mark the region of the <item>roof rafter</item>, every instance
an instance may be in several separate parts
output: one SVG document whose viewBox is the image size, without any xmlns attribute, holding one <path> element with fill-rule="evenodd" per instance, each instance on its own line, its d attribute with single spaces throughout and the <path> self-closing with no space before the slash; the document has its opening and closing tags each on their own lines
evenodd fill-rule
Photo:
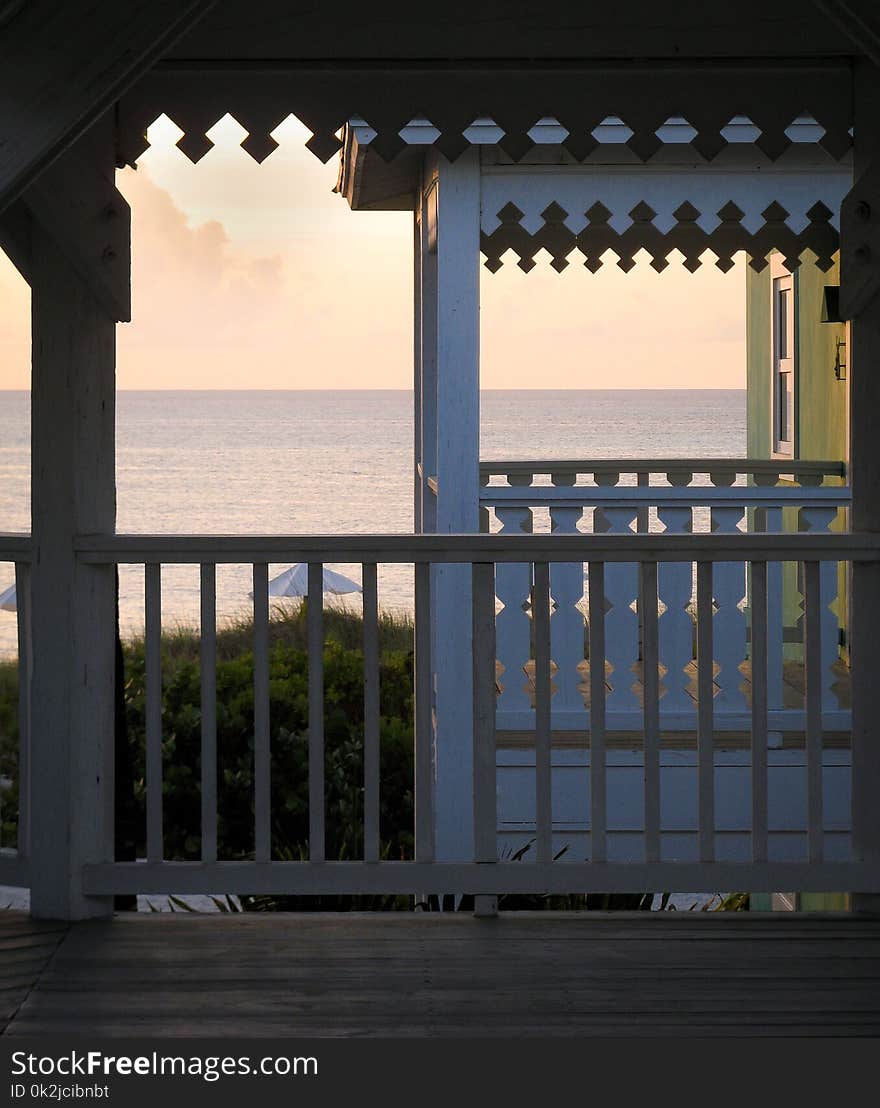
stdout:
<svg viewBox="0 0 880 1108">
<path fill-rule="evenodd" d="M 72 0 L 60 6 L 55 0 L 29 0 L 24 4 L 12 6 L 0 43 L 0 189 L 0 210 L 7 206 L 176 41 L 212 7 L 216 0 L 132 0 L 121 5 L 117 0 Z"/>
<path fill-rule="evenodd" d="M 880 67 L 880 18 L 877 14 L 876 0 L 813 0 L 814 4 L 846 34 L 864 55 Z"/>
</svg>

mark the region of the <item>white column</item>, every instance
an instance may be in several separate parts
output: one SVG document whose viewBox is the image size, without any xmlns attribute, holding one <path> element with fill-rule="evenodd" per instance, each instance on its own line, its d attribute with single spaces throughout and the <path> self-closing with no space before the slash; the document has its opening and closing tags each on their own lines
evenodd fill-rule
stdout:
<svg viewBox="0 0 880 1108">
<path fill-rule="evenodd" d="M 439 155 L 437 167 L 436 304 L 437 533 L 479 533 L 479 279 L 480 177 L 478 152 L 470 149 L 452 164 Z M 450 565 L 435 570 L 436 750 L 436 860 L 466 860 L 473 857 L 473 812 L 472 789 L 473 757 L 471 567 Z"/>
<path fill-rule="evenodd" d="M 428 534 L 436 531 L 437 517 L 435 496 L 428 484 L 428 479 L 436 476 L 437 462 L 437 261 L 436 238 L 436 180 L 432 181 L 430 174 L 426 173 L 420 199 L 421 217 L 419 221 L 417 246 L 418 254 L 418 314 L 417 318 L 419 353 L 418 371 L 420 380 L 417 417 L 419 424 L 419 443 L 422 466 L 420 530 Z"/>
<path fill-rule="evenodd" d="M 414 504 L 413 527 L 415 534 L 424 533 L 423 505 L 425 482 L 425 475 L 422 463 L 424 454 L 422 440 L 422 345 L 421 330 L 422 308 L 421 277 L 422 263 L 421 230 L 422 223 L 421 212 L 422 206 L 419 202 L 414 213 L 413 240 L 414 261 L 413 272 L 414 316 L 413 345 L 413 458 Z"/>
<path fill-rule="evenodd" d="M 115 321 L 36 217 L 32 237 L 32 528 L 34 551 L 31 580 L 33 653 L 31 734 L 31 906 L 34 917 L 72 919 L 111 914 L 113 898 L 85 897 L 81 891 L 81 868 L 84 863 L 113 861 L 113 781 L 115 596 L 113 567 L 78 566 L 73 545 L 78 534 L 111 533 L 115 530 Z M 113 181 L 112 143 L 107 132 L 98 156 L 90 143 L 89 156 L 100 157 L 100 171 Z M 84 182 L 69 180 L 72 195 Z"/>
<path fill-rule="evenodd" d="M 880 623 L 880 564 L 855 562 L 852 573 L 852 602 L 849 610 L 852 676 L 853 837 L 855 857 L 880 869 L 880 684 L 877 679 L 877 628 Z M 880 294 L 875 293 L 852 322 L 848 372 L 850 439 L 849 476 L 852 491 L 851 524 L 853 531 L 880 533 L 880 436 L 876 433 L 880 406 Z M 880 215 L 880 144 L 877 127 L 880 120 L 880 76 L 869 62 L 857 62 L 855 108 L 854 208 L 845 202 L 841 220 L 842 302 L 850 301 L 862 276 L 876 285 L 876 273 L 880 263 L 876 245 Z M 852 900 L 855 910 L 880 911 L 880 895 L 856 894 Z M 859 177 L 870 170 L 867 187 L 859 187 Z M 860 249 L 866 240 L 874 242 L 861 260 Z"/>
</svg>

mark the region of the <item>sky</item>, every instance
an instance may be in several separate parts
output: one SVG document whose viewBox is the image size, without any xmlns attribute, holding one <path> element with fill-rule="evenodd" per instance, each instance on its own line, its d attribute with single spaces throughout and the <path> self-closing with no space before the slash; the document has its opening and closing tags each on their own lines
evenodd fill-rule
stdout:
<svg viewBox="0 0 880 1108">
<path fill-rule="evenodd" d="M 246 132 L 229 116 L 208 133 L 216 146 L 195 166 L 174 145 L 180 130 L 164 117 L 150 128 L 151 146 L 134 169 L 120 171 L 116 181 L 132 207 L 133 322 L 118 327 L 118 386 L 122 389 L 291 389 L 412 388 L 412 213 L 352 211 L 333 191 L 338 161 L 323 165 L 303 146 L 309 132 L 292 116 L 273 133 L 280 147 L 260 166 L 238 145 Z M 692 275 L 676 261 L 660 275 L 644 259 L 627 275 L 611 261 L 593 275 L 574 259 L 561 276 L 543 259 L 527 276 L 511 260 L 495 275 L 483 269 L 481 281 L 481 383 L 483 388 L 743 388 L 745 384 L 745 279 L 742 261 L 725 276 L 711 262 Z M 29 387 L 29 289 L 0 251 L 0 390 Z"/>
</svg>

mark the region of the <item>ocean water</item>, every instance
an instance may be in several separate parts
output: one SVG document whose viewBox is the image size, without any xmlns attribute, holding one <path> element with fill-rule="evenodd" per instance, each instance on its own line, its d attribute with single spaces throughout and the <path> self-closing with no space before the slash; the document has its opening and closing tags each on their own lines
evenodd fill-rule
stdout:
<svg viewBox="0 0 880 1108">
<path fill-rule="evenodd" d="M 400 391 L 176 392 L 120 392 L 117 413 L 117 529 L 129 533 L 331 534 L 412 531 L 412 395 Z M 488 391 L 482 396 L 481 455 L 482 459 L 745 456 L 745 390 Z M 29 395 L 24 392 L 6 392 L 0 405 L 0 532 L 29 530 Z M 166 567 L 163 572 L 163 620 L 168 624 L 198 622 L 198 567 Z M 218 568 L 218 613 L 221 620 L 246 611 L 251 581 L 248 565 Z M 123 633 L 135 633 L 143 626 L 143 570 L 127 566 L 120 574 L 120 614 Z M 404 566 L 380 569 L 380 603 L 388 609 L 411 610 L 412 576 Z M 15 653 L 15 616 L 0 611 L 0 655 Z M 0 591 L 13 580 L 13 567 L 0 562 Z M 335 567 L 358 579 L 358 566 Z M 271 566 L 273 576 L 287 566 Z"/>
</svg>

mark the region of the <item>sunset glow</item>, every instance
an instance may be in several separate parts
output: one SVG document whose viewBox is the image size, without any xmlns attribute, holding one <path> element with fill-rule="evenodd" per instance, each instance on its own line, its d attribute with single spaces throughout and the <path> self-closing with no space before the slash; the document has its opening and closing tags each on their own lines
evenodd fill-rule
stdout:
<svg viewBox="0 0 880 1108">
<path fill-rule="evenodd" d="M 352 212 L 333 191 L 337 161 L 322 166 L 303 146 L 309 132 L 291 117 L 274 132 L 280 146 L 260 167 L 238 145 L 245 133 L 229 116 L 208 133 L 217 145 L 195 166 L 173 145 L 181 132 L 164 117 L 149 130 L 152 144 L 135 171 L 121 171 L 117 182 L 133 208 L 133 323 L 118 328 L 118 384 L 121 389 L 292 389 L 411 388 L 412 369 L 412 215 L 405 212 Z M 543 260 L 526 276 L 511 260 L 495 275 L 482 271 L 482 384 L 484 388 L 744 388 L 744 275 L 742 262 L 724 276 L 710 262 L 693 275 L 675 261 L 659 276 L 644 260 L 626 275 L 611 260 L 594 276 L 575 259 L 561 276 Z M 27 286 L 0 253 L 0 389 L 29 388 L 30 330 Z"/>
</svg>

